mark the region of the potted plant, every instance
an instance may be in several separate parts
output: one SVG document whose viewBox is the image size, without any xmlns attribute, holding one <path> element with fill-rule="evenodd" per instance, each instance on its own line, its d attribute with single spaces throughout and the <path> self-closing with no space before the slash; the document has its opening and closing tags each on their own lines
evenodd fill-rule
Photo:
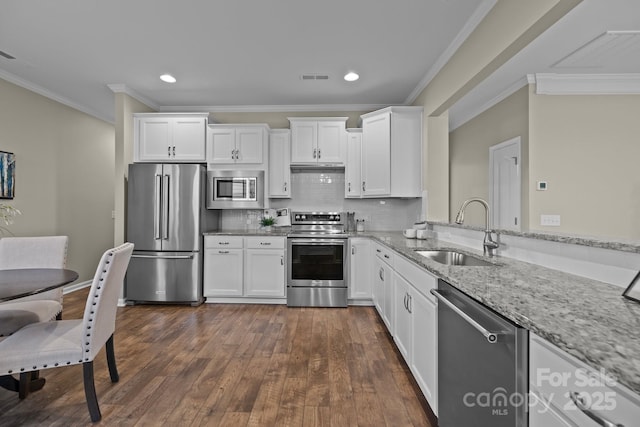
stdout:
<svg viewBox="0 0 640 427">
<path fill-rule="evenodd" d="M 260 223 L 262 227 L 265 231 L 271 231 L 271 229 L 275 222 L 275 218 L 268 216 L 270 217 L 265 217 L 261 218 Z"/>
</svg>

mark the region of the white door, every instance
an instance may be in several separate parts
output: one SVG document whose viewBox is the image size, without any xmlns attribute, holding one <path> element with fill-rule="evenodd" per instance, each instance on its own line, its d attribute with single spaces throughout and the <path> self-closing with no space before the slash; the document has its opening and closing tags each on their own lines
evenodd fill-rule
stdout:
<svg viewBox="0 0 640 427">
<path fill-rule="evenodd" d="M 227 164 L 235 162 L 235 152 L 236 148 L 235 143 L 235 128 L 209 128 L 207 133 L 206 158 L 208 163 L 225 163 Z"/>
<path fill-rule="evenodd" d="M 250 163 L 259 164 L 263 163 L 263 149 L 264 129 L 260 128 L 237 128 L 235 136 L 236 160 L 237 163 Z"/>
<path fill-rule="evenodd" d="M 205 118 L 196 117 L 198 118 L 177 118 L 173 123 L 172 160 L 178 161 L 197 162 L 205 162 L 205 143 L 206 131 Z"/>
<path fill-rule="evenodd" d="M 492 215 L 492 228 L 497 229 L 507 229 L 520 231 L 521 227 L 521 145 L 520 136 L 500 144 L 490 147 L 490 196 Z"/>
<path fill-rule="evenodd" d="M 142 118 L 138 119 L 138 151 L 136 161 L 166 161 L 170 160 L 171 133 L 173 124 L 171 118 L 165 117 L 154 117 L 152 118 Z"/>
<path fill-rule="evenodd" d="M 337 121 L 329 121 L 325 122 L 319 121 L 317 129 L 317 150 L 317 161 L 323 163 L 344 163 L 343 152 L 343 147 L 346 135 L 345 122 Z"/>
<path fill-rule="evenodd" d="M 269 198 L 290 198 L 290 132 L 287 130 L 274 132 L 270 133 L 269 148 Z"/>
<path fill-rule="evenodd" d="M 345 170 L 345 198 L 360 198 L 361 194 L 361 158 L 362 136 L 361 132 L 356 133 L 354 132 L 348 134 L 347 147 L 347 160 Z"/>
<path fill-rule="evenodd" d="M 245 296 L 256 297 L 285 297 L 284 250 L 247 249 L 245 253 Z"/>
<path fill-rule="evenodd" d="M 243 296 L 243 249 L 212 249 L 205 251 L 204 269 L 203 278 L 203 294 L 207 297 L 218 297 Z"/>
<path fill-rule="evenodd" d="M 362 197 L 368 197 L 384 196 L 391 194 L 391 162 L 390 158 L 391 150 L 391 118 L 390 113 L 386 113 L 373 117 L 369 117 L 363 120 L 362 153 L 361 173 L 362 175 Z"/>
<path fill-rule="evenodd" d="M 291 122 L 291 137 L 292 141 L 291 150 L 291 163 L 317 163 L 317 121 L 312 121 L 306 122 L 302 122 Z"/>
</svg>

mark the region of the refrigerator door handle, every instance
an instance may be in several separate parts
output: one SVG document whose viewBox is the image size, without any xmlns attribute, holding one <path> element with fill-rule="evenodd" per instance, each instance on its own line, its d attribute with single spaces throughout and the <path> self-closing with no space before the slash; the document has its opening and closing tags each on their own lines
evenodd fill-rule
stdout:
<svg viewBox="0 0 640 427">
<path fill-rule="evenodd" d="M 195 257 L 192 255 L 137 255 L 135 254 L 130 257 L 134 258 L 153 259 L 192 259 Z"/>
<path fill-rule="evenodd" d="M 161 238 L 160 231 L 162 221 L 161 212 L 161 204 L 162 196 L 161 192 L 162 184 L 161 182 L 162 176 L 156 173 L 155 178 L 155 189 L 154 212 L 154 238 L 157 240 Z"/>
<path fill-rule="evenodd" d="M 170 178 L 168 174 L 163 175 L 162 203 L 162 239 L 167 240 L 169 232 L 169 195 L 169 180 Z"/>
</svg>

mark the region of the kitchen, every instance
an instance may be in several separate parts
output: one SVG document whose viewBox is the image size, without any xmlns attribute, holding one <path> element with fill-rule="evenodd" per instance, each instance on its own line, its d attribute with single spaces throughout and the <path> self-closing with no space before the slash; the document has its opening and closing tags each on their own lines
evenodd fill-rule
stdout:
<svg viewBox="0 0 640 427">
<path fill-rule="evenodd" d="M 426 147 L 425 151 L 426 189 L 429 196 L 429 202 L 426 208 L 427 212 L 427 218 L 431 221 L 453 222 L 453 216 L 463 200 L 469 197 L 478 195 L 487 197 L 487 191 L 483 182 L 486 173 L 482 172 L 480 177 L 473 181 L 471 185 L 477 185 L 483 187 L 481 191 L 475 190 L 469 193 L 461 195 L 457 193 L 459 188 L 463 188 L 469 184 L 456 185 L 452 187 L 452 199 L 450 203 L 448 177 L 451 176 L 452 185 L 459 174 L 453 174 L 460 163 L 453 163 L 451 167 L 452 175 L 448 173 L 450 163 L 449 159 L 448 150 L 442 152 L 442 145 L 439 144 L 438 133 L 448 135 L 448 126 L 446 117 L 441 117 L 429 113 L 425 121 L 428 130 L 425 134 L 429 143 Z M 40 229 L 46 231 L 50 229 L 73 229 L 75 225 L 82 226 L 86 223 L 86 233 L 94 233 L 99 232 L 91 226 L 99 218 L 91 216 L 91 221 L 79 218 L 77 213 L 72 210 L 71 206 L 65 207 L 63 203 L 56 201 L 54 195 L 61 195 L 60 200 L 65 200 L 65 197 L 73 197 L 72 193 L 68 196 L 60 190 L 51 189 L 48 196 L 51 201 L 50 206 L 55 206 L 58 211 L 57 215 L 53 215 L 46 217 L 40 227 Z M 127 157 L 133 155 L 132 144 L 132 119 L 127 115 L 123 113 L 117 121 L 121 125 L 116 125 L 116 140 L 120 141 L 117 146 L 116 156 L 114 159 L 113 154 L 105 153 L 102 159 L 113 163 L 113 168 L 121 174 L 116 176 L 125 176 L 125 165 L 131 162 Z M 271 128 L 287 128 L 288 124 L 285 118 L 294 115 L 287 112 L 281 114 L 265 113 L 258 114 L 246 113 L 229 113 L 212 111 L 211 115 L 222 123 L 261 123 L 268 122 Z M 115 223 L 114 232 L 116 236 L 116 240 L 124 238 L 124 222 L 126 217 L 124 214 L 124 186 L 120 184 L 123 180 L 117 178 L 114 190 L 113 188 L 115 204 Z M 348 116 L 352 118 L 347 127 L 358 127 L 357 118 L 362 114 L 358 113 L 340 111 L 340 109 L 336 109 L 336 111 L 324 112 L 313 111 L 294 114 L 300 116 L 314 117 L 323 116 L 330 116 L 335 117 Z M 138 101 L 128 95 L 124 92 L 118 92 L 115 96 L 119 111 L 128 111 L 132 112 L 141 111 L 145 109 Z M 573 231 L 569 228 L 564 227 L 570 227 L 570 222 L 569 218 L 563 216 L 562 228 L 558 229 L 561 232 L 589 235 L 593 234 L 605 236 L 605 231 L 592 228 L 588 230 L 593 230 L 591 234 L 588 231 L 580 232 L 581 230 Z M 20 227 L 27 227 L 27 224 L 33 223 L 33 214 L 39 210 L 34 205 L 31 210 L 24 207 L 31 207 L 28 201 L 23 199 L 17 201 L 25 204 L 20 206 L 22 210 L 26 212 L 25 217 L 28 215 L 32 220 L 16 225 Z M 63 169 L 58 177 L 60 188 L 70 188 L 73 181 L 72 171 L 64 171 Z M 417 101 L 417 105 L 425 104 L 426 111 L 436 111 L 445 101 L 433 108 L 434 104 L 444 100 L 441 99 L 435 100 L 430 96 L 425 95 L 425 99 Z M 66 147 L 66 151 L 58 152 L 53 149 L 56 147 L 47 147 L 44 153 L 50 154 L 55 158 L 59 157 L 62 161 L 65 155 L 74 150 Z M 549 179 L 550 186 L 547 193 L 534 193 L 535 196 L 551 195 L 553 186 L 558 184 L 559 181 L 551 179 L 545 176 L 531 180 L 534 181 Z M 483 238 L 470 237 L 462 235 L 461 239 L 471 241 L 470 246 L 480 248 L 479 243 Z M 416 219 L 407 215 L 406 220 L 403 224 L 398 224 L 395 228 L 396 230 L 409 227 Z M 368 230 L 375 230 L 374 214 L 370 214 L 373 218 L 369 221 L 364 221 Z M 97 216 L 104 215 L 104 211 L 110 215 L 114 202 L 107 203 L 107 207 L 100 212 Z M 100 180 L 107 181 L 111 180 L 107 173 L 105 177 L 95 176 L 91 176 L 90 179 L 95 179 L 99 186 Z M 482 218 L 478 221 L 474 221 L 474 212 L 469 212 L 470 216 L 468 220 L 470 223 L 479 225 L 483 223 Z M 99 171 L 103 170 L 103 166 L 96 167 L 92 169 L 90 164 L 84 165 L 76 165 L 74 162 L 74 167 L 81 167 Z M 27 167 L 33 167 L 27 163 L 27 156 L 22 155 L 24 171 L 27 172 Z M 534 210 L 532 205 L 528 212 L 530 217 L 537 216 L 540 212 Z M 529 95 L 525 94 L 524 98 L 530 101 L 538 99 L 538 95 Z M 374 204 L 378 208 L 389 205 L 380 205 L 379 203 L 368 201 L 361 201 L 363 205 L 370 203 Z M 232 217 L 230 219 L 236 223 L 243 223 L 243 218 Z M 24 233 L 34 232 L 28 228 L 22 230 L 19 229 L 15 230 Z M 74 149 L 87 150 L 81 144 L 77 144 Z M 633 260 L 625 260 L 626 264 L 633 265 Z M 251 220 L 256 224 L 258 219 L 255 215 Z M 374 108 L 361 111 L 364 113 L 375 110 Z M 455 231 L 448 230 L 448 229 L 444 231 L 454 235 Z M 405 212 L 401 204 L 397 210 Z M 420 204 L 416 211 L 422 212 L 422 207 Z M 107 217 L 100 221 L 108 222 L 111 220 Z M 564 255 L 560 249 L 558 252 L 566 258 L 566 250 Z M 71 255 L 76 257 L 80 256 L 79 260 L 83 258 L 76 253 Z M 619 278 L 619 282 L 622 282 L 622 278 L 626 277 L 626 273 L 621 275 L 625 277 Z M 494 141 L 497 143 L 508 138 L 504 138 Z M 356 210 L 353 208 L 347 208 L 345 211 Z M 574 264 L 580 265 L 580 262 L 574 260 Z M 478 210 L 477 216 L 481 217 L 481 212 Z M 91 154 L 87 153 L 85 157 L 90 158 Z M 398 203 L 411 203 L 403 200 Z M 554 214 L 554 211 L 541 212 Z M 109 129 L 105 129 L 105 134 L 109 133 Z M 13 137 L 17 140 L 24 140 L 18 137 Z M 435 86 L 429 89 L 430 94 Z M 101 230 L 100 232 L 107 232 L 108 235 L 108 230 Z M 28 126 L 20 131 L 28 130 Z M 84 173 L 85 177 L 92 174 Z M 625 269 L 632 270 L 628 265 Z M 439 96 L 436 91 L 433 96 Z M 364 210 L 370 210 L 369 205 Z M 464 130 L 464 127 L 460 127 L 460 131 Z M 76 251 L 83 251 L 79 247 Z M 532 128 L 532 132 L 537 129 L 539 128 Z M 626 235 L 631 236 L 631 231 Z M 7 117 L 13 117 L 10 113 Z M 533 141 L 529 141 L 530 147 Z M 304 176 L 302 172 L 297 174 Z M 620 212 L 626 212 L 623 208 Z M 56 114 L 56 117 L 63 118 Z M 229 118 L 235 115 L 236 118 Z M 13 151 L 20 151 L 17 148 Z M 451 161 L 456 161 L 452 157 Z M 533 225 L 533 220 L 529 222 Z M 125 131 L 125 125 L 128 129 Z M 15 89 L 7 89 L 12 91 Z M 516 101 L 521 102 L 517 98 Z M 509 112 L 509 108 L 505 108 Z M 17 131 L 15 135 L 19 135 Z M 535 229 L 532 225 L 531 229 Z M 118 134 L 123 136 L 118 137 Z"/>
</svg>

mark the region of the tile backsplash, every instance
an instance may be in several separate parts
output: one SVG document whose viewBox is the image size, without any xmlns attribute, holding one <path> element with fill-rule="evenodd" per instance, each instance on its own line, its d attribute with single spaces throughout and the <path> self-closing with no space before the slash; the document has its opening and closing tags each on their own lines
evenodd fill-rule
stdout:
<svg viewBox="0 0 640 427">
<path fill-rule="evenodd" d="M 315 171 L 300 171 L 292 172 L 291 179 L 291 199 L 270 199 L 270 207 L 275 209 L 287 207 L 294 211 L 298 210 L 347 211 L 356 213 L 356 218 L 365 220 L 365 230 L 379 231 L 398 230 L 410 227 L 420 217 L 422 206 L 422 199 L 344 199 L 345 176 L 343 172 L 331 171 L 323 172 Z M 222 214 L 222 229 L 250 229 L 259 227 L 259 220 L 262 215 L 262 210 L 225 210 Z"/>
</svg>

